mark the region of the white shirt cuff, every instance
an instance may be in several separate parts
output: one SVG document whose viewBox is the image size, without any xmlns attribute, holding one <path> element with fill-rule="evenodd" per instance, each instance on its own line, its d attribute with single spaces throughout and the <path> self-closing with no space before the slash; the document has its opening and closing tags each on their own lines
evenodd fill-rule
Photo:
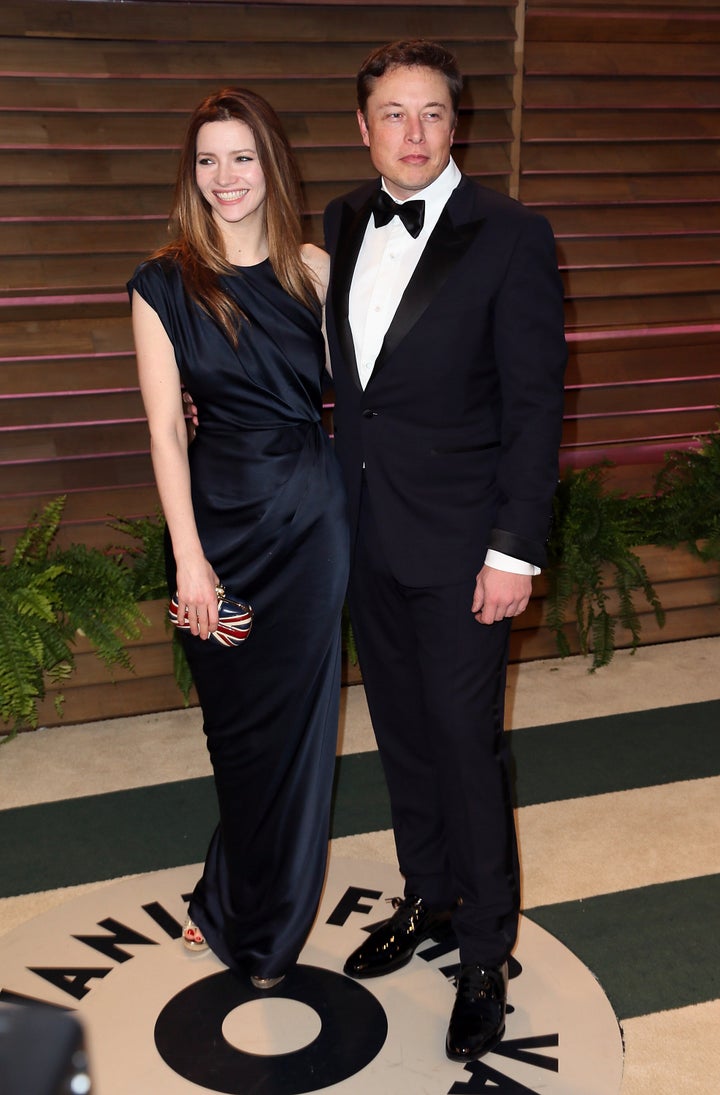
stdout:
<svg viewBox="0 0 720 1095">
<path fill-rule="evenodd" d="M 494 549 L 488 549 L 485 560 L 485 564 L 495 569 L 513 573 L 531 576 L 537 575 L 541 573 L 540 568 L 530 563 L 505 554 Z"/>
</svg>

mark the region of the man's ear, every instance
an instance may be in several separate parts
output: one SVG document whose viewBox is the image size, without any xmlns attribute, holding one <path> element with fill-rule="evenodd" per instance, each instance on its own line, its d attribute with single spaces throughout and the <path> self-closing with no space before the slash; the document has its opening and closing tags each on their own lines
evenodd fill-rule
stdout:
<svg viewBox="0 0 720 1095">
<path fill-rule="evenodd" d="M 368 147 L 370 143 L 369 138 L 369 134 L 367 124 L 365 117 L 360 109 L 358 109 L 356 114 L 359 127 L 363 142 L 364 145 Z"/>
</svg>

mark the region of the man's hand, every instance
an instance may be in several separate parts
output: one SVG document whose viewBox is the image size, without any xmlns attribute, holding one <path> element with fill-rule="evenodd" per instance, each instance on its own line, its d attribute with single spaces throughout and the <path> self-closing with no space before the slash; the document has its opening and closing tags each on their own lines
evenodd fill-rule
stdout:
<svg viewBox="0 0 720 1095">
<path fill-rule="evenodd" d="M 189 410 L 192 424 L 195 429 L 198 425 L 198 415 L 197 408 L 193 401 L 192 395 L 188 392 L 184 390 L 182 397 L 183 402 Z"/>
<path fill-rule="evenodd" d="M 530 576 L 499 570 L 485 565 L 477 575 L 475 592 L 472 604 L 472 611 L 477 621 L 484 624 L 491 624 L 506 618 L 520 615 L 528 605 L 532 588 L 532 580 Z"/>
</svg>

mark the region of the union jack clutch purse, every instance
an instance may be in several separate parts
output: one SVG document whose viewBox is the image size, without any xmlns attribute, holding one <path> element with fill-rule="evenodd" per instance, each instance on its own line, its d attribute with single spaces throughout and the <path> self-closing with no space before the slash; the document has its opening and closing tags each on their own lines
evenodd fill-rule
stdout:
<svg viewBox="0 0 720 1095">
<path fill-rule="evenodd" d="M 220 644 L 227 647 L 236 646 L 243 642 L 249 635 L 252 625 L 254 613 L 252 608 L 248 603 L 232 599 L 226 596 L 224 587 L 220 586 L 215 588 L 218 598 L 218 627 L 216 631 L 210 633 L 210 637 Z M 177 591 L 169 603 L 168 610 L 170 621 L 181 630 L 189 630 L 186 608 L 184 620 L 180 621 L 178 617 Z"/>
</svg>

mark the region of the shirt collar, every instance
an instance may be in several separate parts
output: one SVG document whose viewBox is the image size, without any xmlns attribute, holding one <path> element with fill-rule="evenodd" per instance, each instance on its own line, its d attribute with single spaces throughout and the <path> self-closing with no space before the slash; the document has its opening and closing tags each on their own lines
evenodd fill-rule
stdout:
<svg viewBox="0 0 720 1095">
<path fill-rule="evenodd" d="M 421 199 L 426 202 L 426 217 L 430 212 L 430 208 L 440 210 L 444 207 L 453 191 L 461 181 L 462 175 L 454 161 L 451 157 L 445 169 L 429 186 L 417 192 L 409 199 L 404 199 L 397 204 L 403 204 L 403 201 Z M 382 188 L 388 192 L 384 177 L 381 181 Z"/>
</svg>

